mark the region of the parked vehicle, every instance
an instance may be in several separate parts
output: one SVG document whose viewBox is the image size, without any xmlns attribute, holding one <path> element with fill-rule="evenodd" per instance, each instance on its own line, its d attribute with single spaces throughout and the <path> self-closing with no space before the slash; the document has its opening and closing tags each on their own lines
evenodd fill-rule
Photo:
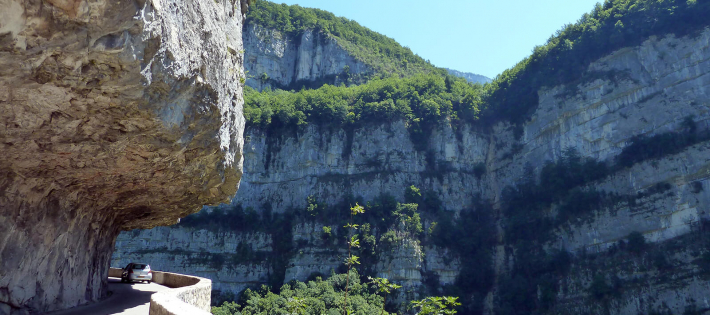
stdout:
<svg viewBox="0 0 710 315">
<path fill-rule="evenodd" d="M 144 281 L 148 283 L 152 282 L 152 272 L 148 264 L 140 263 L 130 263 L 122 270 L 121 282 Z"/>
</svg>

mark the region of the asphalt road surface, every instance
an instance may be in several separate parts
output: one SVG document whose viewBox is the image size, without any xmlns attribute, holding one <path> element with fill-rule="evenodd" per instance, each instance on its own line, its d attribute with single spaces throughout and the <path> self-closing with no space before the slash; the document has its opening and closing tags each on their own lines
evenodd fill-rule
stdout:
<svg viewBox="0 0 710 315">
<path fill-rule="evenodd" d="M 149 311 L 150 298 L 152 294 L 170 288 L 153 283 L 148 284 L 144 283 L 121 283 L 119 278 L 109 278 L 109 291 L 113 293 L 107 298 L 97 303 L 52 313 L 48 314 L 55 315 L 107 315 L 111 314 L 132 315 L 147 315 Z"/>
</svg>

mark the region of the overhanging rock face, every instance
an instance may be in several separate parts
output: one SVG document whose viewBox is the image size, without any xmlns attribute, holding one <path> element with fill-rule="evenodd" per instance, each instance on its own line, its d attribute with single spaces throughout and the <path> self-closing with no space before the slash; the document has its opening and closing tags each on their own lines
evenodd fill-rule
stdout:
<svg viewBox="0 0 710 315">
<path fill-rule="evenodd" d="M 122 230 L 173 224 L 179 218 L 196 211 L 203 205 L 229 201 L 238 187 L 242 172 L 243 126 L 242 106 L 243 56 L 241 35 L 243 4 L 238 1 L 166 0 L 141 1 L 75 0 L 0 0 L 0 314 L 26 314 L 66 308 L 97 300 L 105 295 L 107 270 L 116 235 Z"/>
</svg>

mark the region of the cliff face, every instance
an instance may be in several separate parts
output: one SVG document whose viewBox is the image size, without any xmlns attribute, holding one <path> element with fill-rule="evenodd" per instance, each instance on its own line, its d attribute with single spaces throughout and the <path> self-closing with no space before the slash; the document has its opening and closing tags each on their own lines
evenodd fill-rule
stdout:
<svg viewBox="0 0 710 315">
<path fill-rule="evenodd" d="M 504 236 L 506 217 L 500 211 L 504 188 L 520 183 L 530 169 L 537 177 L 547 161 L 560 161 L 566 148 L 575 148 L 580 157 L 593 159 L 613 165 L 624 151 L 642 136 L 647 137 L 685 131 L 684 121 L 692 120 L 699 134 L 709 129 L 710 105 L 710 30 L 706 29 L 697 36 L 650 38 L 639 46 L 622 49 L 592 63 L 578 83 L 539 91 L 539 104 L 531 119 L 519 127 L 500 122 L 489 132 L 480 131 L 474 126 L 436 126 L 424 147 L 413 142 L 403 122 L 366 126 L 350 130 L 331 129 L 312 126 L 296 136 L 272 135 L 256 128 L 245 130 L 245 173 L 240 189 L 232 203 L 247 209 L 271 209 L 275 212 L 306 208 L 308 196 L 316 196 L 319 202 L 335 205 L 350 193 L 367 201 L 388 193 L 403 202 L 405 189 L 411 185 L 436 192 L 447 210 L 456 211 L 471 208 L 475 198 L 492 202 L 499 233 L 493 257 L 497 279 L 509 273 L 515 264 L 514 251 Z M 582 187 L 625 198 L 593 208 L 591 215 L 574 219 L 555 228 L 547 248 L 564 249 L 582 257 L 584 253 L 608 253 L 631 232 L 641 232 L 652 246 L 664 248 L 685 237 L 691 239 L 703 218 L 708 216 L 710 177 L 707 155 L 710 142 L 703 140 L 658 158 L 642 160 L 627 167 L 614 168 L 612 173 Z M 614 314 L 637 314 L 666 305 L 674 313 L 682 312 L 693 303 L 670 291 L 680 290 L 698 298 L 710 294 L 707 280 L 700 268 L 688 265 L 704 250 L 689 245 L 675 249 L 665 272 L 674 276 L 629 289 L 613 300 Z M 464 267 L 442 248 L 422 246 L 404 236 L 396 250 L 383 252 L 377 259 L 376 271 L 411 288 L 421 286 L 428 271 L 436 272 L 442 284 L 451 283 Z M 604 270 L 610 282 L 614 273 L 621 280 L 650 279 L 658 270 L 642 265 L 651 258 L 618 256 L 609 257 L 608 265 L 581 260 L 559 285 L 564 288 L 554 297 L 561 309 L 601 313 L 600 303 L 585 303 L 590 297 L 590 285 L 597 270 Z M 165 247 L 171 241 L 156 239 L 151 231 L 142 231 L 135 235 L 121 234 L 114 261 L 124 262 L 130 257 L 150 259 L 180 271 L 202 270 L 206 264 L 162 260 L 154 254 L 137 255 L 139 247 L 148 250 Z M 309 273 L 336 269 L 340 263 L 321 241 L 309 240 L 290 258 L 285 280 L 306 278 Z M 291 242 L 296 246 L 302 237 L 318 238 L 318 226 L 293 225 Z M 180 239 L 191 238 L 206 231 L 173 227 L 169 232 Z M 226 280 L 236 290 L 253 282 L 254 276 Z M 209 270 L 219 273 L 248 266 L 238 262 Z M 486 301 L 488 311 L 495 310 L 495 287 Z M 636 261 L 622 271 L 611 263 L 629 261 Z M 239 238 L 240 232 L 228 232 L 215 238 Z M 553 204 L 546 215 L 554 218 L 560 209 Z"/>
<path fill-rule="evenodd" d="M 198 210 L 203 205 L 228 201 L 237 190 L 241 177 L 243 120 L 240 79 L 243 75 L 241 50 L 242 4 L 228 1 L 34 1 L 0 1 L 0 168 L 0 314 L 42 313 L 98 300 L 106 295 L 107 273 L 115 239 L 119 231 L 173 224 L 180 218 Z"/>
<path fill-rule="evenodd" d="M 133 261 L 138 260 L 150 262 L 151 268 L 206 277 L 213 281 L 213 301 L 230 300 L 247 288 L 258 288 L 263 284 L 279 285 L 273 279 L 306 281 L 317 275 L 327 277 L 333 272 L 340 271 L 348 251 L 334 238 L 322 240 L 322 224 L 296 224 L 292 229 L 292 238 L 288 240 L 295 249 L 283 266 L 274 265 L 274 250 L 271 234 L 255 232 L 214 231 L 176 227 L 157 227 L 153 229 L 121 233 L 116 242 L 116 249 L 111 260 L 112 266 L 124 266 Z M 424 280 L 423 270 L 437 276 L 440 285 L 454 284 L 460 265 L 459 261 L 446 250 L 432 246 L 423 246 L 413 239 L 404 236 L 385 254 L 377 257 L 374 262 L 374 269 L 378 276 L 386 277 L 403 285 L 408 294 L 399 296 L 399 302 L 406 297 L 413 298 Z M 329 226 L 334 230 L 339 227 Z"/>
<path fill-rule="evenodd" d="M 301 35 L 293 36 L 254 24 L 247 24 L 244 28 L 244 37 L 245 69 L 248 74 L 246 84 L 260 91 L 266 87 L 275 88 L 284 88 L 291 87 L 297 84 L 314 84 L 319 86 L 324 83 L 337 84 L 346 80 L 344 71 L 347 66 L 349 74 L 356 74 L 365 73 L 370 70 L 367 66 L 350 55 L 334 38 L 311 29 L 304 31 Z M 316 81 L 323 81 L 319 85 Z M 336 75 L 340 77 L 336 81 Z"/>
<path fill-rule="evenodd" d="M 480 163 L 485 163 L 489 148 L 488 136 L 474 131 L 467 126 L 460 131 L 460 140 L 454 130 L 445 125 L 433 132 L 427 151 L 417 151 L 404 122 L 396 122 L 391 124 L 358 128 L 350 135 L 344 130 L 324 131 L 312 126 L 301 136 L 268 138 L 262 131 L 251 129 L 246 132 L 245 165 L 251 179 L 244 181 L 239 195 L 232 201 L 257 209 L 268 203 L 277 211 L 283 211 L 291 207 L 304 208 L 308 196 L 314 195 L 327 204 L 336 204 L 344 195 L 343 188 L 370 201 L 382 193 L 394 195 L 398 200 L 403 200 L 404 188 L 413 184 L 423 189 L 433 189 L 440 196 L 446 208 L 451 210 L 465 208 L 471 201 L 471 194 L 480 190 L 483 182 L 474 175 L 474 167 Z"/>
<path fill-rule="evenodd" d="M 708 129 L 710 98 L 707 89 L 710 78 L 710 31 L 706 30 L 696 37 L 678 39 L 672 36 L 664 38 L 651 38 L 638 47 L 624 48 L 589 65 L 590 77 L 600 74 L 606 78 L 593 78 L 576 86 L 573 94 L 567 86 L 539 92 L 540 104 L 531 120 L 524 125 L 520 140 L 516 141 L 514 136 L 502 126 L 497 128 L 495 143 L 491 167 L 496 187 L 511 185 L 523 176 L 525 164 L 539 172 L 545 162 L 558 160 L 566 148 L 575 147 L 582 156 L 604 161 L 612 161 L 638 136 L 652 136 L 682 130 L 684 120 L 691 118 L 699 131 Z M 692 182 L 706 182 L 705 141 L 676 153 L 657 159 L 647 160 L 619 170 L 604 179 L 590 184 L 596 189 L 627 195 L 639 193 L 659 183 L 670 182 L 673 196 L 666 199 L 647 198 L 649 211 L 661 211 L 645 219 L 635 213 L 645 207 L 633 208 L 621 205 L 611 218 L 600 215 L 589 228 L 596 231 L 575 229 L 578 236 L 588 235 L 584 241 L 576 239 L 572 248 L 616 240 L 634 230 L 646 232 L 653 240 L 662 240 L 685 232 L 672 232 L 676 228 L 680 228 L 678 220 L 669 216 L 688 217 L 688 221 L 697 221 L 702 212 L 696 212 L 695 208 L 707 202 L 704 192 L 692 193 Z M 496 198 L 500 195 L 493 189 L 489 196 Z"/>
</svg>

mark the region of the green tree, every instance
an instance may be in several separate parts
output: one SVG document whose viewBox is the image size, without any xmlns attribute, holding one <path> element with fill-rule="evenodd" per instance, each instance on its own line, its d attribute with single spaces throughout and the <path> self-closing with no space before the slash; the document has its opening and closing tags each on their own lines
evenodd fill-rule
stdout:
<svg viewBox="0 0 710 315">
<path fill-rule="evenodd" d="M 327 240 L 332 236 L 332 228 L 329 226 L 323 226 L 322 229 L 323 233 L 322 234 L 322 239 Z"/>
<path fill-rule="evenodd" d="M 404 195 L 406 204 L 407 203 L 417 203 L 417 204 L 421 202 L 422 195 L 419 189 L 413 185 L 411 185 L 405 189 L 405 195 Z"/>
<path fill-rule="evenodd" d="M 304 314 L 337 314 L 342 312 L 344 299 L 343 292 L 348 277 L 349 279 L 349 295 L 348 300 L 352 314 L 363 315 L 378 314 L 387 315 L 387 312 L 382 312 L 383 297 L 373 293 L 369 285 L 360 282 L 360 276 L 354 268 L 349 274 L 333 274 L 326 281 L 318 277 L 314 280 L 306 282 L 293 281 L 281 286 L 278 294 L 273 292 L 269 287 L 263 286 L 257 290 L 247 289 L 242 295 L 243 302 L 241 306 L 233 302 L 226 302 L 221 306 L 212 308 L 212 313 L 222 315 L 262 315 L 266 314 L 281 315 Z"/>
<path fill-rule="evenodd" d="M 443 297 L 428 297 L 422 300 L 414 301 L 411 302 L 411 307 L 419 309 L 417 313 L 419 315 L 434 315 L 455 314 L 458 312 L 453 308 L 462 304 L 457 301 L 458 297 L 445 296 Z"/>
<path fill-rule="evenodd" d="M 241 314 L 239 311 L 239 305 L 235 302 L 224 302 L 221 306 L 217 307 L 211 307 L 211 313 L 214 315 L 226 315 Z"/>
<path fill-rule="evenodd" d="M 354 215 L 363 214 L 365 211 L 363 207 L 356 203 L 357 204 L 350 209 L 350 221 L 345 226 L 348 230 L 348 236 L 347 234 L 348 242 L 348 256 L 345 261 L 348 270 L 344 296 L 343 314 L 346 315 L 350 313 L 347 308 L 348 304 L 348 295 L 350 280 L 350 272 L 352 268 L 356 265 L 360 264 L 359 257 L 352 254 L 352 248 L 360 248 L 360 243 L 357 235 L 352 232 L 358 229 L 359 225 L 352 223 Z"/>
<path fill-rule="evenodd" d="M 376 288 L 378 292 L 384 294 L 384 297 L 382 307 L 380 314 L 383 315 L 385 306 L 387 299 L 387 295 L 391 293 L 391 291 L 401 288 L 401 286 L 390 282 L 387 278 L 378 278 L 368 277 L 372 285 Z"/>
</svg>

